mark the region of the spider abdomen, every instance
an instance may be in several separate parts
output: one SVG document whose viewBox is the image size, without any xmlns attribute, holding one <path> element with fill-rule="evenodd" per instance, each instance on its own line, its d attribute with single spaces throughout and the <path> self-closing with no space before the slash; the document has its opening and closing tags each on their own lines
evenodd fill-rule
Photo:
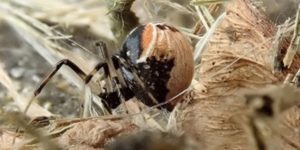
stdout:
<svg viewBox="0 0 300 150">
<path fill-rule="evenodd" d="M 145 25 L 138 27 L 129 34 L 123 46 L 121 53 L 121 55 L 131 66 L 135 68 L 139 77 L 145 85 L 146 90 L 150 92 L 159 103 L 167 101 L 177 95 L 184 90 L 187 89 L 191 82 L 193 77 L 194 67 L 192 52 L 193 52 L 191 42 L 180 32 L 174 27 L 164 24 L 154 24 L 150 23 Z M 130 72 L 123 68 L 123 74 L 126 81 L 137 97 L 142 100 L 142 102 L 149 106 L 155 105 L 146 95 L 139 91 L 140 87 L 130 78 Z M 164 107 L 171 108 L 175 105 L 176 101 L 173 101 Z"/>
</svg>

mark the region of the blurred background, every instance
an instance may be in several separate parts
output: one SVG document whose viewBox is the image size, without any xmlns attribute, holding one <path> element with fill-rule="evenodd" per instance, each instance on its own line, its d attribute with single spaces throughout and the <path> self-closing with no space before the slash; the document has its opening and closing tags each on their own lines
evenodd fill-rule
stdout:
<svg viewBox="0 0 300 150">
<path fill-rule="evenodd" d="M 238 64 L 241 56 L 231 51 L 235 48 L 240 50 L 241 46 L 247 50 L 247 45 L 242 40 L 256 44 L 262 42 L 247 34 L 238 41 L 237 32 L 232 28 L 232 37 L 230 27 L 226 32 L 217 29 L 226 15 L 225 10 L 231 0 L 0 0 L 0 116 L 4 116 L 8 112 L 24 112 L 28 102 L 32 98 L 33 92 L 42 80 L 52 69 L 60 59 L 69 59 L 77 64 L 86 73 L 90 72 L 97 63 L 104 60 L 94 46 L 96 41 L 105 41 L 111 54 L 118 52 L 128 32 L 138 25 L 150 22 L 164 22 L 176 27 L 192 41 L 194 48 L 195 72 L 193 84 L 195 95 L 191 94 L 187 96 L 203 100 L 201 96 L 210 94 L 202 88 L 200 73 L 200 69 L 202 51 L 213 36 L 214 30 L 225 35 L 218 34 L 215 39 L 226 38 L 224 43 L 217 41 L 215 46 L 225 45 L 224 52 L 226 57 L 216 56 L 220 61 L 227 60 L 227 51 L 237 59 L 224 66 L 215 62 L 211 63 L 207 61 L 206 67 L 220 65 L 206 72 L 217 68 L 217 71 L 228 71 L 228 83 L 235 81 L 230 79 L 235 75 L 242 75 L 231 71 L 233 64 Z M 101 80 L 101 71 L 88 86 L 84 85 L 82 80 L 71 70 L 67 67 L 63 67 L 61 71 L 50 81 L 30 107 L 26 115 L 31 119 L 40 116 L 50 116 L 54 115 L 64 118 L 79 118 L 82 114 L 82 108 L 87 106 L 88 117 L 103 115 L 105 112 L 99 111 L 101 107 L 97 98 L 103 84 Z M 195 101 L 190 106 L 192 113 L 192 119 L 185 122 L 187 126 L 184 130 L 201 135 L 198 140 L 205 137 L 203 141 L 210 142 L 216 142 L 208 138 L 218 139 L 219 133 L 224 133 L 224 139 L 228 140 L 227 136 L 238 135 L 238 140 L 231 140 L 240 142 L 240 129 L 233 124 L 231 110 L 238 105 L 232 101 L 225 104 L 218 99 L 212 102 L 210 98 L 207 102 Z M 255 19 L 259 18 L 254 26 L 246 17 L 241 20 L 241 24 L 234 26 L 243 27 L 258 37 L 267 41 L 262 33 L 259 22 L 263 19 L 264 23 L 272 28 L 287 23 L 287 30 L 284 35 L 288 44 L 295 27 L 296 14 L 300 0 L 238 0 L 250 4 L 255 8 L 246 8 L 250 10 L 259 9 L 268 17 L 254 16 L 248 10 L 245 14 Z M 171 113 L 155 112 L 148 116 L 149 122 L 141 121 L 144 128 L 150 126 L 161 130 L 168 129 L 177 125 L 177 118 L 171 118 L 180 113 L 175 111 Z M 226 91 L 244 88 L 244 79 L 237 79 L 238 83 L 227 84 L 233 89 L 215 86 L 223 90 L 218 91 L 227 99 Z M 272 64 L 268 64 L 259 70 L 262 78 L 273 80 L 273 74 L 267 69 Z M 259 87 L 267 82 L 253 77 L 248 84 L 253 88 Z M 0 123 L 0 127 L 12 127 L 0 117 Z M 270 40 L 266 45 L 253 50 L 258 52 L 266 47 L 272 47 Z M 215 82 L 208 78 L 205 82 L 212 83 L 212 87 L 220 82 L 216 76 Z M 272 38 L 275 34 L 272 29 L 270 33 Z M 238 12 L 243 10 L 234 10 L 235 8 L 229 8 Z M 215 53 L 207 53 L 209 57 Z M 260 64 L 252 68 L 260 68 Z M 227 16 L 228 22 L 233 21 Z M 199 121 L 204 126 L 198 126 Z M 175 132 L 181 132 L 176 127 Z M 235 20 L 237 16 L 231 15 Z M 244 52 L 243 48 L 238 54 Z M 193 125 L 197 127 L 194 132 Z M 214 114 L 207 111 L 215 111 Z M 208 135 L 202 135 L 203 131 Z"/>
</svg>

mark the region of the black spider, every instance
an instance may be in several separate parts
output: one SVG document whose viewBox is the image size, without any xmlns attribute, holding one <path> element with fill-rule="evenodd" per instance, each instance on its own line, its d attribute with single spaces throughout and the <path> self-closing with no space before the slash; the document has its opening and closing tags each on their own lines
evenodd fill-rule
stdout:
<svg viewBox="0 0 300 150">
<path fill-rule="evenodd" d="M 60 69 L 62 65 L 66 65 L 79 75 L 85 82 L 87 84 L 95 74 L 101 69 L 103 69 L 105 75 L 109 80 L 111 87 L 106 88 L 99 96 L 101 97 L 103 102 L 110 110 L 120 105 L 122 101 L 126 101 L 135 96 L 145 104 L 151 106 L 166 102 L 176 96 L 190 85 L 193 75 L 193 71 L 194 67 L 192 53 L 192 47 L 190 41 L 181 33 L 175 28 L 165 24 L 156 24 L 150 23 L 136 28 L 130 33 L 125 41 L 121 50 L 116 54 L 109 56 L 106 46 L 103 42 L 97 43 L 97 47 L 101 50 L 106 61 L 98 63 L 92 71 L 87 75 L 74 63 L 67 59 L 62 60 L 57 63 L 53 71 L 43 80 L 34 93 L 35 97 L 39 94 L 43 88 L 56 72 Z M 168 103 L 159 108 L 165 108 L 168 110 L 172 110 L 177 101 Z"/>
</svg>

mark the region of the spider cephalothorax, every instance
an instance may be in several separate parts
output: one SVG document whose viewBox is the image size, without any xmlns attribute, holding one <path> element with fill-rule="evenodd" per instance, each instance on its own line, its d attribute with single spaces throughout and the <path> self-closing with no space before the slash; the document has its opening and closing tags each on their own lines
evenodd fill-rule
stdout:
<svg viewBox="0 0 300 150">
<path fill-rule="evenodd" d="M 179 98 L 175 98 L 178 94 L 187 89 L 191 82 L 193 77 L 194 67 L 191 42 L 178 30 L 171 26 L 164 24 L 157 24 L 149 23 L 135 28 L 127 37 L 119 53 L 109 57 L 106 47 L 104 43 L 98 43 L 98 47 L 102 47 L 102 51 L 106 62 L 101 62 L 87 75 L 74 63 L 66 59 L 59 62 L 54 69 L 35 91 L 35 95 L 37 95 L 50 79 L 58 70 L 63 65 L 67 65 L 72 69 L 82 78 L 88 83 L 96 72 L 102 68 L 107 78 L 109 87 L 98 95 L 102 98 L 104 103 L 110 108 L 114 108 L 120 105 L 121 101 L 128 100 L 135 96 L 145 104 L 151 106 L 173 99 L 171 102 L 161 106 L 171 111 Z"/>
</svg>

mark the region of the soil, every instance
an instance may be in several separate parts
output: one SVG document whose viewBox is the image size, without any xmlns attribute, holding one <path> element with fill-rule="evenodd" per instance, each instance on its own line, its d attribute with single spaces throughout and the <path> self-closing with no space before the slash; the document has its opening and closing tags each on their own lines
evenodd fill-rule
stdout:
<svg viewBox="0 0 300 150">
<path fill-rule="evenodd" d="M 41 81 L 47 74 L 51 70 L 52 66 L 43 58 L 39 54 L 35 52 L 31 46 L 24 41 L 15 33 L 13 29 L 3 22 L 1 22 L 0 25 L 0 63 L 9 75 L 19 93 L 26 95 L 31 94 Z M 46 108 L 53 113 L 59 115 L 67 117 L 74 117 L 79 115 L 79 97 L 77 89 L 73 86 L 64 81 L 64 80 L 60 75 L 56 75 L 44 89 L 38 98 L 38 103 L 42 106 Z M 0 105 L 5 109 L 15 109 L 16 107 L 13 102 L 6 89 L 0 83 Z"/>
</svg>

